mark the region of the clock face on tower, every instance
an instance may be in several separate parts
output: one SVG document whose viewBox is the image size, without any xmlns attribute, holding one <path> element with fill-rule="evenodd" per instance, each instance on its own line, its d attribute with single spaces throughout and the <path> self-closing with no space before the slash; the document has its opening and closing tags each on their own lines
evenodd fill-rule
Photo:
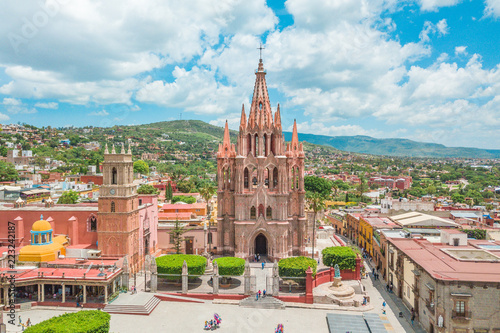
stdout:
<svg viewBox="0 0 500 333">
<path fill-rule="evenodd" d="M 110 189 L 109 193 L 112 195 L 116 194 L 115 193 L 115 189 Z"/>
</svg>

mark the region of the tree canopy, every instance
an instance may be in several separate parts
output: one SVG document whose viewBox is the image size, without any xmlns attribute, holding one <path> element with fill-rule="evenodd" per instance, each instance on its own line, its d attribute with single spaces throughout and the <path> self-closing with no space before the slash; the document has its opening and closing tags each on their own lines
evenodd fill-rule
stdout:
<svg viewBox="0 0 500 333">
<path fill-rule="evenodd" d="M 144 161 L 142 160 L 138 160 L 133 163 L 133 166 L 134 172 L 139 173 L 144 175 L 148 175 L 149 173 L 149 168 L 148 164 Z"/>
<path fill-rule="evenodd" d="M 144 184 L 140 186 L 137 191 L 138 194 L 159 194 L 159 190 L 153 186 L 148 184 Z"/>
<path fill-rule="evenodd" d="M 180 202 L 178 201 L 184 202 L 188 204 L 192 204 L 196 202 L 196 198 L 195 198 L 192 196 L 173 196 L 172 201 L 172 203 Z"/>
<path fill-rule="evenodd" d="M 328 197 L 331 193 L 332 189 L 332 182 L 326 179 L 320 177 L 314 176 L 307 176 L 305 177 L 304 178 L 304 182 L 305 190 L 309 192 L 318 193 L 322 196 L 324 197 Z"/>
<path fill-rule="evenodd" d="M 57 204 L 77 204 L 80 198 L 78 192 L 71 190 L 67 191 L 65 191 L 58 200 Z"/>
<path fill-rule="evenodd" d="M 18 173 L 13 164 L 1 161 L 0 162 L 0 181 L 14 181 L 19 179 Z"/>
</svg>

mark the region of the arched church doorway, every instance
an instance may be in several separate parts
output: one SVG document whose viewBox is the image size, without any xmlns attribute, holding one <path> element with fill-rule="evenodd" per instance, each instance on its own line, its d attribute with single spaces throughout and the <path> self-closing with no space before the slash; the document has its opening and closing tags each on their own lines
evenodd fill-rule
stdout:
<svg viewBox="0 0 500 333">
<path fill-rule="evenodd" d="M 267 250 L 267 239 L 263 234 L 259 234 L 255 239 L 255 253 L 260 255 L 263 256 L 267 255 L 268 251 Z"/>
</svg>

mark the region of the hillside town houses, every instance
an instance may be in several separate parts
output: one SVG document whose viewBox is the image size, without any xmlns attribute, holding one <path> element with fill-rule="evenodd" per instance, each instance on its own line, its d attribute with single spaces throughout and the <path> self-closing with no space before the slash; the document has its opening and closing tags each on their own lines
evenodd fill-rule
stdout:
<svg viewBox="0 0 500 333">
<path fill-rule="evenodd" d="M 232 151 L 225 159 L 235 158 L 228 127 L 224 133 L 224 140 L 211 142 L 200 152 L 188 138 L 176 139 L 174 133 L 158 135 L 154 142 L 138 135 L 136 130 L 127 133 L 118 128 L 101 135 L 98 128 L 70 129 L 39 129 L 18 125 L 3 125 L 2 132 L 6 149 L 1 162 L 11 164 L 17 173 L 17 180 L 0 182 L 0 211 L 20 227 L 16 240 L 20 247 L 35 246 L 29 240 L 31 231 L 46 233 L 52 230 L 68 237 L 60 240 L 57 251 L 64 251 L 66 258 L 53 258 L 48 267 L 62 266 L 69 273 L 79 269 L 78 259 L 100 260 L 109 273 L 106 277 L 89 284 L 84 288 L 86 295 L 101 294 L 99 301 L 106 303 L 120 285 L 118 276 L 140 270 L 146 257 L 180 251 L 187 254 L 218 253 L 237 241 L 231 239 L 226 245 L 225 234 L 217 224 L 222 221 L 229 226 L 232 222 L 228 220 L 230 206 L 222 213 L 217 194 L 207 201 L 199 192 L 199 188 L 185 186 L 199 180 L 217 182 L 220 192 L 233 191 L 231 182 L 220 178 L 224 171 L 216 170 L 216 157 Z M 318 213 L 317 239 L 330 239 L 359 248 L 365 259 L 366 266 L 378 275 L 391 294 L 399 298 L 427 332 L 500 332 L 500 216 L 498 201 L 499 187 L 493 183 L 473 191 L 463 172 L 449 180 L 453 171 L 444 171 L 442 166 L 459 165 L 481 173 L 481 166 L 498 162 L 469 159 L 418 161 L 412 165 L 393 159 L 339 152 L 300 143 L 294 133 L 293 142 L 299 153 L 295 159 L 303 161 L 304 176 L 295 190 L 301 193 L 308 185 L 307 178 L 327 180 L 331 186 L 325 209 Z M 116 250 L 100 245 L 99 237 L 117 237 L 116 230 L 101 234 L 95 227 L 108 217 L 106 212 L 112 208 L 133 214 L 123 223 L 140 223 L 142 230 L 135 248 L 130 248 L 127 261 L 103 258 L 102 254 L 111 254 Z M 306 226 L 301 237 L 300 252 L 310 256 L 315 214 L 306 204 L 300 214 Z M 117 184 L 111 170 L 126 164 L 129 168 L 137 160 L 145 161 L 149 168 L 147 173 L 132 172 Z M 258 209 L 248 210 L 249 218 L 271 219 L 278 207 L 257 205 Z M 202 175 L 175 168 L 199 161 L 212 164 L 212 168 L 199 171 Z M 62 274 L 57 281 L 40 288 L 39 299 L 44 300 L 43 291 L 59 291 L 66 282 Z M 58 203 L 58 199 L 69 190 L 78 194 L 79 202 L 71 205 Z M 134 197 L 121 197 L 128 205 L 118 206 L 113 200 L 117 190 L 132 191 Z M 27 252 L 28 248 L 17 256 L 35 261 L 49 254 Z M 180 247 L 176 249 L 172 230 L 186 228 Z M 266 174 L 274 179 L 265 184 L 271 195 L 280 178 L 274 172 Z M 157 190 L 158 194 L 136 194 L 143 185 L 150 185 Z M 63 155 L 80 148 L 81 162 Z M 252 190 L 244 175 L 238 188 Z M 40 147 L 51 145 L 54 154 L 47 156 Z M 263 156 L 276 148 L 261 148 Z M 28 284 L 22 288 L 34 291 L 36 286 Z M 76 285 L 67 297 L 79 293 Z M 33 230 L 35 223 L 44 226 L 38 231 Z M 251 243 L 241 251 L 251 253 Z M 166 198 L 170 188 L 175 199 Z M 127 229 L 127 237 L 132 237 L 134 231 Z M 287 157 L 295 156 L 283 147 Z M 252 149 L 240 143 L 239 149 Z M 491 173 L 494 168 L 484 168 Z M 94 159 L 102 155 L 104 160 Z"/>
</svg>

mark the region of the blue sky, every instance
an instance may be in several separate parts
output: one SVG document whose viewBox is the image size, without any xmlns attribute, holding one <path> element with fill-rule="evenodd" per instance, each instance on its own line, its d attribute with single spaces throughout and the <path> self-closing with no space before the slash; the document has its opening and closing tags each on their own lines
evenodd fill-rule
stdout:
<svg viewBox="0 0 500 333">
<path fill-rule="evenodd" d="M 259 1 L 227 0 L 214 2 L 205 0 L 175 1 L 54 1 L 4 1 L 0 15 L 0 118 L 2 124 L 24 122 L 38 126 L 104 126 L 137 124 L 177 119 L 198 119 L 222 126 L 227 118 L 232 128 L 237 129 L 242 105 L 249 107 L 259 55 L 257 48 L 262 41 L 264 48 L 263 55 L 272 107 L 280 103 L 285 130 L 297 119 L 299 132 L 329 135 L 367 135 L 381 138 L 398 137 L 447 145 L 500 149 L 500 0 L 420 0 L 412 1 L 382 0 L 313 0 Z"/>
</svg>

